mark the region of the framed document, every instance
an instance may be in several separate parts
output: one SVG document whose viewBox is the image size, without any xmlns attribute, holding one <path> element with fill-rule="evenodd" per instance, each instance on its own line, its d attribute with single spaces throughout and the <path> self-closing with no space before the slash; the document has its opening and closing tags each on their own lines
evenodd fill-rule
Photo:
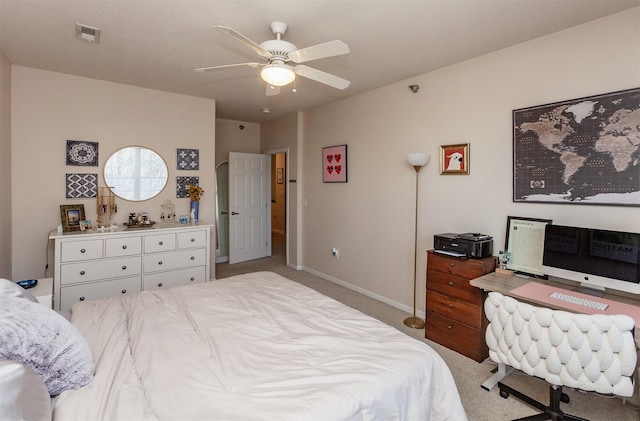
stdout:
<svg viewBox="0 0 640 421">
<path fill-rule="evenodd" d="M 508 215 L 505 245 L 505 249 L 511 257 L 507 263 L 507 269 L 525 275 L 546 279 L 547 277 L 542 270 L 542 266 L 545 234 L 545 226 L 553 220 L 510 216 Z"/>
</svg>

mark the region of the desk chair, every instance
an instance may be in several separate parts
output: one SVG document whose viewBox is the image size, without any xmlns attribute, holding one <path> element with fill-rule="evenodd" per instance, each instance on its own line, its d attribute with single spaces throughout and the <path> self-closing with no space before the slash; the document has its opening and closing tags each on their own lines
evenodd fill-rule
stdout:
<svg viewBox="0 0 640 421">
<path fill-rule="evenodd" d="M 549 407 L 500 382 L 498 382 L 501 397 L 506 398 L 511 395 L 544 412 L 521 420 L 585 420 L 578 417 L 562 413 L 559 402 L 569 403 L 569 396 L 561 392 L 563 386 L 581 390 L 627 397 L 632 396 L 634 391 L 633 378 L 637 356 L 636 345 L 633 337 L 634 320 L 626 315 L 577 314 L 530 305 L 496 292 L 490 292 L 484 304 L 484 309 L 489 321 L 485 336 L 491 360 L 506 364 L 531 376 L 539 377 L 550 383 L 550 402 Z"/>
</svg>

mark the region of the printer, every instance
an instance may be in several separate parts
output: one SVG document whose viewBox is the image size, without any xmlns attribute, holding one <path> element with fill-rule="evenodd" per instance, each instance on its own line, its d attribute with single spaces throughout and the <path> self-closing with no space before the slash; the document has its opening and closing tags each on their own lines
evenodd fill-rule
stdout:
<svg viewBox="0 0 640 421">
<path fill-rule="evenodd" d="M 456 257 L 473 258 L 481 258 L 493 255 L 493 240 L 491 236 L 478 233 L 465 233 L 461 234 L 449 233 L 434 235 L 434 251 L 440 253 Z"/>
</svg>

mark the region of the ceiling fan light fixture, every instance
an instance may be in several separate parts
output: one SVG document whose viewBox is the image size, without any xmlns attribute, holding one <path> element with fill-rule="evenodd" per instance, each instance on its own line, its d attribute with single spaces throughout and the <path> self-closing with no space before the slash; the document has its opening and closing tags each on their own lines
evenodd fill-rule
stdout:
<svg viewBox="0 0 640 421">
<path fill-rule="evenodd" d="M 273 86 L 278 86 L 276 87 L 284 86 L 294 81 L 295 77 L 295 74 L 292 69 L 288 66 L 284 64 L 278 63 L 274 63 L 265 65 L 261 71 L 261 78 L 267 83 Z"/>
</svg>

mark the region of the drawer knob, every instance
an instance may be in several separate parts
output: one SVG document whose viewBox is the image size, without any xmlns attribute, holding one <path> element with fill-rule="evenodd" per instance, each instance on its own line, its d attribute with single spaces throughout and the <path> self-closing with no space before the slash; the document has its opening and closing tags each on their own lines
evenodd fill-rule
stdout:
<svg viewBox="0 0 640 421">
<path fill-rule="evenodd" d="M 455 284 L 451 281 L 449 281 L 448 284 L 449 286 L 453 286 Z"/>
<path fill-rule="evenodd" d="M 86 272 L 83 270 L 84 271 L 80 271 L 80 275 L 85 275 Z"/>
<path fill-rule="evenodd" d="M 121 294 L 126 294 L 127 290 L 125 289 L 124 288 L 121 292 L 123 293 Z"/>
<path fill-rule="evenodd" d="M 79 298 L 80 301 L 84 301 L 85 299 L 85 297 L 83 296 Z"/>
<path fill-rule="evenodd" d="M 128 249 L 127 248 L 127 245 L 123 245 L 122 248 L 124 250 Z"/>
<path fill-rule="evenodd" d="M 453 326 L 452 325 L 448 325 L 447 328 L 448 330 L 449 328 L 449 330 L 453 328 Z"/>
<path fill-rule="evenodd" d="M 163 245 L 163 241 L 161 241 L 158 243 L 161 247 Z"/>
<path fill-rule="evenodd" d="M 191 238 L 190 240 L 192 243 L 195 242 L 195 238 Z"/>
<path fill-rule="evenodd" d="M 455 306 L 451 303 L 449 303 L 449 308 L 453 308 Z"/>
<path fill-rule="evenodd" d="M 191 277 L 190 280 L 190 281 L 194 281 L 195 279 L 195 277 Z"/>
<path fill-rule="evenodd" d="M 195 260 L 195 256 L 191 256 L 190 260 L 191 258 L 191 260 Z"/>
<path fill-rule="evenodd" d="M 163 282 L 162 284 L 161 282 L 157 284 L 158 287 L 162 287 L 163 286 Z"/>
<path fill-rule="evenodd" d="M 159 261 L 158 264 L 158 265 L 162 265 L 163 263 L 163 261 Z"/>
<path fill-rule="evenodd" d="M 85 253 L 86 252 L 86 248 L 85 250 L 84 248 L 80 250 L 81 253 Z"/>
<path fill-rule="evenodd" d="M 125 266 L 122 266 L 122 270 L 126 270 L 127 268 L 126 264 Z"/>
<path fill-rule="evenodd" d="M 453 267 L 455 266 L 455 263 L 450 263 L 450 266 Z"/>
</svg>

